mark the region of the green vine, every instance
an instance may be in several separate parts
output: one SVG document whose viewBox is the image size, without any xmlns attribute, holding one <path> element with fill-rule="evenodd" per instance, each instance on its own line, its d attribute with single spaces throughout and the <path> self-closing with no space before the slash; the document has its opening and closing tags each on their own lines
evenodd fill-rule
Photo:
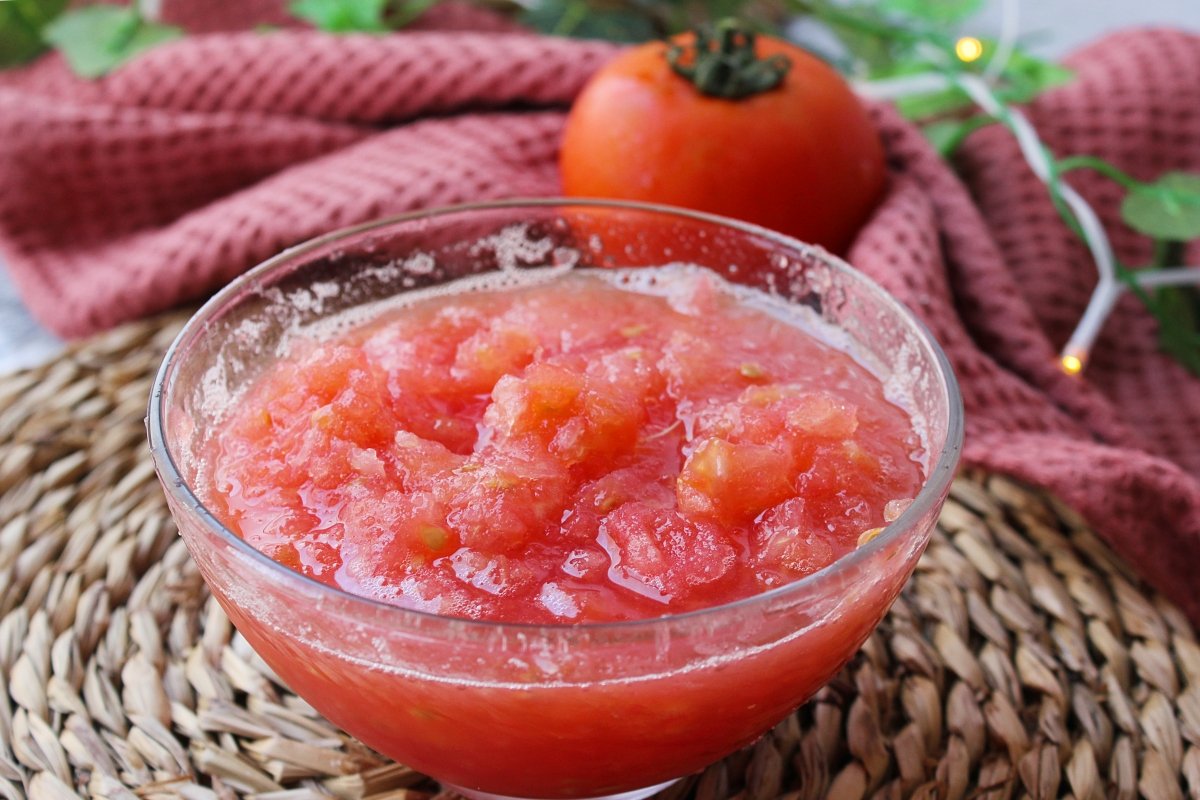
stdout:
<svg viewBox="0 0 1200 800">
<path fill-rule="evenodd" d="M 1149 263 L 1135 267 L 1116 261 L 1116 277 L 1140 300 L 1158 323 L 1160 348 L 1175 358 L 1193 374 L 1200 376 L 1200 292 L 1189 286 L 1164 286 L 1148 292 L 1135 278 L 1144 269 L 1181 269 L 1186 242 L 1200 237 L 1200 176 L 1183 173 L 1169 173 L 1152 182 L 1141 181 L 1100 158 L 1087 155 L 1076 155 L 1050 160 L 1055 180 L 1051 182 L 1052 196 L 1061 216 L 1077 235 L 1083 236 L 1078 221 L 1063 200 L 1057 179 L 1067 172 L 1083 169 L 1093 170 L 1126 189 L 1120 212 L 1125 223 L 1152 240 L 1152 256 Z"/>
</svg>

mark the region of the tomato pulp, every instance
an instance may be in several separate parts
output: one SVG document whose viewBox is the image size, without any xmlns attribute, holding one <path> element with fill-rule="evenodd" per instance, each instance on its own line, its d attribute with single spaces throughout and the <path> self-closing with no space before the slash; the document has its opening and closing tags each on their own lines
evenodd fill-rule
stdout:
<svg viewBox="0 0 1200 800">
<path fill-rule="evenodd" d="M 882 384 L 854 360 L 764 309 L 745 303 L 705 272 L 637 272 L 640 281 L 654 275 L 654 293 L 634 291 L 592 275 L 568 274 L 534 286 L 443 295 L 398 308 L 331 341 L 301 341 L 251 389 L 216 437 L 214 491 L 225 521 L 256 548 L 307 576 L 362 596 L 445 615 L 532 623 L 589 622 L 635 619 L 717 605 L 773 588 L 827 566 L 896 516 L 922 485 L 915 434 L 906 412 L 884 399 Z"/>
<path fill-rule="evenodd" d="M 521 286 L 445 292 L 413 299 L 333 336 L 296 337 L 288 354 L 250 387 L 211 437 L 210 504 L 226 525 L 271 558 L 313 579 L 374 600 L 446 616 L 520 623 L 606 623 L 685 613 L 756 595 L 822 569 L 860 545 L 901 512 L 922 485 L 918 438 L 908 414 L 886 399 L 882 383 L 854 359 L 805 331 L 777 303 L 730 287 L 703 270 L 675 267 L 543 275 Z M 331 650 L 288 641 L 259 628 L 226 596 L 227 611 L 268 662 L 318 709 L 380 750 L 460 786 L 529 797 L 595 796 L 683 775 L 751 740 L 813 691 L 854 652 L 880 618 L 916 554 L 908 553 L 894 572 L 869 579 L 834 611 L 814 609 L 803 635 L 743 658 L 634 680 L 522 682 L 520 662 L 493 684 L 363 668 Z M 486 756 L 460 758 L 463 741 L 487 741 Z"/>
</svg>

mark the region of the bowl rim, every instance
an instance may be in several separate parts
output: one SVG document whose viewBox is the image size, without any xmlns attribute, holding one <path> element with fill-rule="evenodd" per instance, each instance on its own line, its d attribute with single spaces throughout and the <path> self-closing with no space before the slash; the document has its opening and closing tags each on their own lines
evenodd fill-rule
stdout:
<svg viewBox="0 0 1200 800">
<path fill-rule="evenodd" d="M 959 385 L 947 355 L 926 325 L 906 306 L 867 275 L 822 248 L 760 226 L 719 215 L 660 204 L 592 198 L 539 197 L 519 198 L 448 205 L 391 215 L 335 230 L 289 247 L 238 276 L 209 298 L 185 323 L 168 348 L 155 375 L 145 420 L 153 464 L 166 494 L 195 514 L 204 526 L 240 554 L 285 582 L 298 583 L 303 590 L 359 606 L 397 621 L 413 620 L 426 624 L 453 624 L 456 628 L 486 632 L 509 630 L 526 633 L 627 632 L 731 614 L 795 594 L 801 596 L 849 571 L 898 538 L 943 499 L 955 475 L 963 443 L 964 411 Z M 849 275 L 899 318 L 911 326 L 936 367 L 937 375 L 946 391 L 948 408 L 945 445 L 913 502 L 876 537 L 822 569 L 769 590 L 713 606 L 646 618 L 595 622 L 538 623 L 458 617 L 396 605 L 331 586 L 285 566 L 254 547 L 221 523 L 189 486 L 168 447 L 165 432 L 165 410 L 178 356 L 186 345 L 204 333 L 210 320 L 246 287 L 256 283 L 277 268 L 322 247 L 356 235 L 402 223 L 458 214 L 525 208 L 563 208 L 567 207 L 607 208 L 670 216 L 703 222 L 758 236 Z"/>
</svg>

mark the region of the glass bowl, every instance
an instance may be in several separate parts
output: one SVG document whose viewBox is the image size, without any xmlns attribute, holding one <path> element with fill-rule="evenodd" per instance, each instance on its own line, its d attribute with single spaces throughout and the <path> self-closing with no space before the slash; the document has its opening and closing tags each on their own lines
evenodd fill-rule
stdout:
<svg viewBox="0 0 1200 800">
<path fill-rule="evenodd" d="M 206 582 L 235 625 L 284 682 L 330 720 L 380 752 L 471 796 L 539 798 L 642 797 L 756 740 L 830 679 L 858 649 L 894 601 L 926 545 L 953 476 L 961 444 L 961 400 L 946 358 L 924 327 L 876 284 L 820 249 L 748 224 L 670 208 L 599 201 L 542 200 L 489 203 L 410 214 L 339 231 L 290 249 L 237 279 L 208 302 L 180 332 L 157 375 L 147 421 L 153 458 L 175 520 Z M 386 605 L 323 585 L 274 562 L 223 526 L 205 506 L 199 486 L 207 431 L 247 383 L 282 351 L 295 329 L 400 293 L 483 272 L 541 267 L 638 267 L 673 262 L 700 264 L 733 281 L 788 298 L 813 320 L 838 327 L 841 344 L 878 375 L 913 415 L 923 438 L 928 479 L 912 505 L 872 541 L 818 573 L 756 596 L 699 611 L 629 622 L 551 626 L 464 620 Z"/>
</svg>

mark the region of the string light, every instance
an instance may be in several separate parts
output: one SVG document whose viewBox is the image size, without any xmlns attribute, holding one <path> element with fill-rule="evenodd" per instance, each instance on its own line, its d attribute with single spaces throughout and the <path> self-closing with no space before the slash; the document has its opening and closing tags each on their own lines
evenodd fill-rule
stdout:
<svg viewBox="0 0 1200 800">
<path fill-rule="evenodd" d="M 978 38 L 971 36 L 965 36 L 958 39 L 955 44 L 955 53 L 960 60 L 967 63 L 973 62 L 979 59 L 983 54 L 984 47 L 982 43 Z"/>
<path fill-rule="evenodd" d="M 1017 141 L 1020 151 L 1034 174 L 1072 210 L 1099 274 L 1099 279 L 1081 320 L 1061 353 L 1058 363 L 1065 374 L 1078 376 L 1086 366 L 1091 348 L 1124 288 L 1116 273 L 1116 263 L 1111 244 L 1096 212 L 1068 183 L 1053 177 L 1046 149 L 1033 127 L 1020 111 L 1001 104 L 989 84 L 1000 75 L 1013 52 L 1018 30 L 1018 0 L 1003 0 L 1004 12 L 1001 37 L 982 77 L 968 74 L 952 76 L 931 72 L 867 82 L 855 82 L 855 89 L 865 98 L 878 101 L 895 100 L 906 96 L 936 91 L 955 86 L 965 91 L 984 112 L 1005 122 Z M 1168 286 L 1200 285 L 1200 267 L 1143 269 L 1130 276 L 1133 283 L 1147 290 Z M 966 36 L 957 40 L 954 49 L 957 57 L 967 64 L 983 56 L 983 43 L 975 37 Z"/>
</svg>

